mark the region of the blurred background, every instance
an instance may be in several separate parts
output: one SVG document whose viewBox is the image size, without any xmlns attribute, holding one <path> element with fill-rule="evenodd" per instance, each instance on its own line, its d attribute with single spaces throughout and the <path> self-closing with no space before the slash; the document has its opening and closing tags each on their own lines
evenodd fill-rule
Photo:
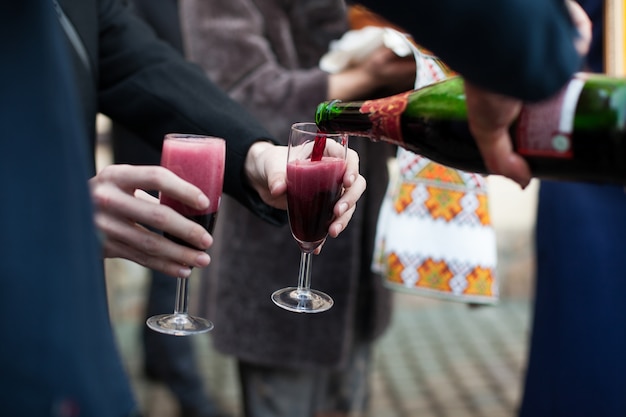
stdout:
<svg viewBox="0 0 626 417">
<path fill-rule="evenodd" d="M 506 417 L 515 415 L 521 393 L 529 334 L 534 263 L 532 234 L 534 226 L 538 183 L 535 179 L 525 191 L 509 180 L 498 177 L 489 177 L 490 207 L 498 244 L 498 275 L 500 283 L 500 301 L 497 305 L 472 308 L 463 304 L 396 292 L 392 324 L 375 348 L 370 417 L 470 417 Z M 138 400 L 146 417 L 178 417 L 177 405 L 166 388 L 148 381 L 143 377 L 140 338 L 144 322 L 144 305 L 147 294 L 148 275 L 141 266 L 122 260 L 106 260 L 106 275 L 111 317 L 120 348 Z M 205 354 L 198 358 L 207 387 L 213 397 L 235 416 L 242 416 L 234 360 L 211 349 L 211 333 L 192 337 Z M 108 136 L 110 127 L 108 119 L 100 116 L 97 161 L 99 169 L 112 162 Z M 200 280 L 192 276 L 191 293 L 193 298 L 193 285 Z M 191 308 L 197 302 L 190 300 Z"/>
</svg>

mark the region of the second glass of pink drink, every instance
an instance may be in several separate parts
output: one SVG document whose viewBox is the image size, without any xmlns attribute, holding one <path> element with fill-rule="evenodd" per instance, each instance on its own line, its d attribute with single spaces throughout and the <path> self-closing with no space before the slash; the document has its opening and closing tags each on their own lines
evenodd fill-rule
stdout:
<svg viewBox="0 0 626 417">
<path fill-rule="evenodd" d="M 288 217 L 292 235 L 301 249 L 301 259 L 297 287 L 287 287 L 272 293 L 272 300 L 280 307 L 296 312 L 312 313 L 325 311 L 332 307 L 333 301 L 330 296 L 320 291 L 311 289 L 311 253 L 325 241 L 330 225 L 334 219 L 334 206 L 343 193 L 343 177 L 345 172 L 348 143 L 348 136 L 344 134 L 329 134 L 319 132 L 315 123 L 296 123 L 291 128 L 288 149 L 287 180 Z"/>
<path fill-rule="evenodd" d="M 216 220 L 223 187 L 226 146 L 224 139 L 220 138 L 188 134 L 167 134 L 163 143 L 161 165 L 169 169 L 183 179 L 197 186 L 210 199 L 210 206 L 205 210 L 199 211 L 163 194 L 160 197 L 160 203 L 169 206 L 181 214 L 201 225 L 210 233 L 212 233 Z M 177 278 L 177 287 L 174 312 L 170 314 L 163 314 L 150 317 L 147 321 L 147 325 L 153 330 L 163 333 L 181 336 L 208 332 L 213 328 L 213 324 L 206 319 L 192 316 L 188 314 L 188 278 Z M 187 242 L 165 233 L 167 238 L 182 245 L 190 246 Z"/>
</svg>

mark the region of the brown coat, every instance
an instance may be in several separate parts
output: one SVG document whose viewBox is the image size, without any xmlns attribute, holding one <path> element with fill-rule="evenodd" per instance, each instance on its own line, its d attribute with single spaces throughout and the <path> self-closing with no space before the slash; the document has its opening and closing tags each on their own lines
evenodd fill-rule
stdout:
<svg viewBox="0 0 626 417">
<path fill-rule="evenodd" d="M 333 296 L 335 304 L 328 312 L 310 315 L 292 313 L 275 306 L 269 298 L 275 289 L 297 285 L 299 250 L 287 226 L 278 228 L 261 221 L 240 205 L 227 198 L 223 199 L 215 232 L 215 246 L 209 251 L 214 262 L 205 271 L 207 315 L 215 322 L 213 341 L 218 350 L 252 363 L 290 367 L 338 367 L 344 364 L 348 351 L 356 339 L 372 340 L 383 332 L 390 319 L 390 294 L 383 287 L 380 277 L 371 273 L 370 268 L 377 215 L 387 182 L 386 161 L 394 152 L 388 145 L 371 143 L 363 139 L 354 139 L 350 145 L 360 154 L 361 171 L 368 181 L 368 187 L 347 229 L 336 239 L 328 239 L 321 254 L 313 257 L 312 286 Z M 312 121 L 316 105 L 326 99 L 328 76 L 316 66 L 332 39 L 338 39 L 347 28 L 346 12 L 342 0 L 186 0 L 181 3 L 181 15 L 186 48 L 189 56 L 203 67 L 209 76 L 252 112 L 278 139 L 286 143 L 290 124 L 295 122 Z"/>
</svg>

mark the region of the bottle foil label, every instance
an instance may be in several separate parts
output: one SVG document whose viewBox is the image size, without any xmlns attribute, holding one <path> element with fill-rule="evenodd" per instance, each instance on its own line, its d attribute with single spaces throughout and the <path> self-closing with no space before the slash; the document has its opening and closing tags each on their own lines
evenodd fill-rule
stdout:
<svg viewBox="0 0 626 417">
<path fill-rule="evenodd" d="M 388 142 L 402 146 L 403 142 L 401 123 L 401 117 L 407 106 L 409 96 L 412 91 L 407 92 L 376 100 L 368 100 L 363 103 L 360 109 L 361 113 L 368 114 L 372 125 L 372 131 L 373 137 L 380 138 L 386 138 Z"/>
<path fill-rule="evenodd" d="M 582 77 L 572 79 L 569 84 L 553 97 L 542 102 L 524 105 L 520 114 L 515 132 L 517 152 L 522 155 L 533 156 L 540 156 L 556 158 L 573 158 L 571 143 L 575 112 L 579 97 L 583 88 L 585 81 Z"/>
</svg>

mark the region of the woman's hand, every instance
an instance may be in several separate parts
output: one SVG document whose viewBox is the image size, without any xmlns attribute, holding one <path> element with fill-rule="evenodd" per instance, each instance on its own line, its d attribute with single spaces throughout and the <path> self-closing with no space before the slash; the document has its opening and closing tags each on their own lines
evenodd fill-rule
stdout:
<svg viewBox="0 0 626 417">
<path fill-rule="evenodd" d="M 415 81 L 416 69 L 416 63 L 412 55 L 407 57 L 400 57 L 387 47 L 382 46 L 374 51 L 362 61 L 354 64 L 340 72 L 328 75 L 328 86 L 327 99 L 355 100 L 395 94 L 413 89 Z"/>
<path fill-rule="evenodd" d="M 245 166 L 246 174 L 251 185 L 259 194 L 265 203 L 279 209 L 287 210 L 286 193 L 286 173 L 287 147 L 274 145 L 268 142 L 257 142 L 249 150 Z M 335 238 L 345 229 L 351 218 L 356 207 L 356 203 L 366 189 L 366 181 L 359 173 L 359 158 L 357 152 L 348 149 L 347 166 L 343 184 L 345 189 L 344 193 L 334 207 L 335 218 L 328 231 L 330 236 Z"/>
</svg>

